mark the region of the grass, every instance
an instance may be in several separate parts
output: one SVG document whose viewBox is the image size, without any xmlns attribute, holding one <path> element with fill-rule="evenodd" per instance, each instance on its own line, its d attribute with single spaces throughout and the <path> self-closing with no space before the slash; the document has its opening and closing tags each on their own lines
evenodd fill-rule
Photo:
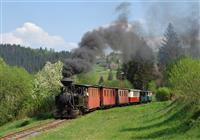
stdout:
<svg viewBox="0 0 200 140">
<path fill-rule="evenodd" d="M 44 139 L 53 140 L 60 140 L 64 139 L 75 140 L 123 140 L 146 139 L 175 139 L 179 140 L 186 139 L 190 140 L 193 139 L 200 139 L 200 122 L 197 121 L 198 111 L 195 119 L 194 111 L 195 113 L 195 107 L 189 102 L 184 102 L 185 104 L 181 101 L 173 102 L 167 101 L 169 102 L 155 102 L 148 104 L 137 105 L 122 107 L 118 107 L 106 110 L 99 110 L 76 119 L 68 121 L 60 127 L 54 129 L 44 133 L 38 136 L 31 138 L 31 140 L 46 140 Z M 193 120 L 196 123 L 192 123 Z"/>
<path fill-rule="evenodd" d="M 109 71 L 111 70 L 107 69 L 106 69 L 98 65 L 95 65 L 91 71 L 87 73 L 83 73 L 76 76 L 75 79 L 75 83 L 82 84 L 97 85 L 99 84 L 99 80 L 101 76 L 103 76 L 104 82 L 103 86 L 117 87 L 121 87 L 132 88 L 132 87 L 131 83 L 127 80 L 124 80 L 123 82 L 117 79 L 116 80 L 116 75 L 117 71 L 116 70 L 112 70 L 113 78 L 113 80 L 111 81 L 108 80 Z"/>
<path fill-rule="evenodd" d="M 10 122 L 5 124 L 6 125 L 0 126 L 0 137 L 4 136 L 11 133 L 23 130 L 27 128 L 28 128 L 41 124 L 46 123 L 52 120 L 52 118 L 46 117 L 44 116 L 46 115 L 41 115 L 31 118 L 27 118 L 23 119 Z"/>
</svg>

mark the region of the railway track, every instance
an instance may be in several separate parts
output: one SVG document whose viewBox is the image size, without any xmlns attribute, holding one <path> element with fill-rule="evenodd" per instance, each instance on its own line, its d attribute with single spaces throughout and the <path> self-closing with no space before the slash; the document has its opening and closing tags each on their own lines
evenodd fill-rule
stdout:
<svg viewBox="0 0 200 140">
<path fill-rule="evenodd" d="M 0 138 L 0 140 L 23 140 L 27 138 L 28 137 L 37 135 L 44 131 L 54 128 L 58 126 L 67 120 L 53 120 L 53 121 L 43 124 L 39 125 L 29 128 L 28 128 L 24 130 L 9 134 L 5 136 Z"/>
</svg>

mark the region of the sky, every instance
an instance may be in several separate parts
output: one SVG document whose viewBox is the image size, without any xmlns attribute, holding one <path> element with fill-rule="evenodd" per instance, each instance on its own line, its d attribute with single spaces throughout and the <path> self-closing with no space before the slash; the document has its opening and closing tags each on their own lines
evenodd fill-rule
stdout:
<svg viewBox="0 0 200 140">
<path fill-rule="evenodd" d="M 52 48 L 57 51 L 64 50 L 71 50 L 77 47 L 79 42 L 81 41 L 81 37 L 88 31 L 90 31 L 99 27 L 108 25 L 114 21 L 117 16 L 115 12 L 115 7 L 123 1 L 104 1 L 100 0 L 96 1 L 89 1 L 81 0 L 77 1 L 61 0 L 40 0 L 1 0 L 1 23 L 1 43 L 20 44 L 27 47 L 37 48 L 42 47 Z M 130 21 L 139 21 L 145 24 L 146 14 L 151 4 L 157 2 L 157 1 L 148 2 L 143 0 L 144 1 L 138 1 L 132 2 L 131 8 L 131 12 Z M 180 6 L 184 11 L 184 7 L 185 4 L 180 1 L 174 4 Z"/>
</svg>

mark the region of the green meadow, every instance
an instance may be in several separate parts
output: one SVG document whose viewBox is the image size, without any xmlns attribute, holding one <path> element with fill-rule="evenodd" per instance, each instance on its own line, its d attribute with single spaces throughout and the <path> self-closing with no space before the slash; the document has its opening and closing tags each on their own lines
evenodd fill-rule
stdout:
<svg viewBox="0 0 200 140">
<path fill-rule="evenodd" d="M 147 139 L 172 139 L 180 140 L 184 139 L 191 140 L 200 139 L 200 125 L 199 120 L 196 120 L 198 115 L 191 102 L 184 101 L 184 105 L 182 100 L 178 100 L 180 101 L 154 102 L 148 104 L 144 104 L 134 105 L 123 107 L 116 107 L 111 109 L 95 111 L 89 114 L 80 117 L 76 119 L 67 121 L 63 125 L 59 127 L 43 133 L 35 137 L 29 138 L 32 140 L 61 140 L 65 139 L 74 140 L 124 140 Z"/>
</svg>

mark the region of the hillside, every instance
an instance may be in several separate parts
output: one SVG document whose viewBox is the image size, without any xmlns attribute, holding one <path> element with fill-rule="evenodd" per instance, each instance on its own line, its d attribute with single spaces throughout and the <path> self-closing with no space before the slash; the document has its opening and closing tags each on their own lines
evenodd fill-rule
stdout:
<svg viewBox="0 0 200 140">
<path fill-rule="evenodd" d="M 96 64 L 90 72 L 86 73 L 84 73 L 74 76 L 74 79 L 75 83 L 80 84 L 98 85 L 99 85 L 99 81 L 101 76 L 103 77 L 103 83 L 100 85 L 115 87 L 121 87 L 132 88 L 132 87 L 131 83 L 127 80 L 123 80 L 123 81 L 117 79 L 116 76 L 117 71 L 114 68 L 111 73 L 112 73 L 112 80 L 108 80 L 109 75 L 110 71 L 111 70 L 106 67 L 102 67 L 101 65 L 97 64 Z"/>
<path fill-rule="evenodd" d="M 77 119 L 67 121 L 64 125 L 58 128 L 49 131 L 35 137 L 31 138 L 31 140 L 42 140 L 46 139 L 51 140 L 61 139 L 80 140 L 121 140 L 144 139 L 189 139 L 187 140 L 196 139 L 200 138 L 199 130 L 200 132 L 200 123 L 195 124 L 197 125 L 192 125 L 189 120 L 194 117 L 193 110 L 191 110 L 191 104 L 184 104 L 184 105 L 180 102 L 154 102 L 149 104 L 138 105 L 123 107 L 118 107 L 106 110 L 99 110 L 81 117 Z"/>
<path fill-rule="evenodd" d="M 54 63 L 60 60 L 61 61 L 63 61 L 70 56 L 70 53 L 66 51 L 59 52 L 55 52 L 54 50 L 41 49 L 43 48 L 37 49 L 27 48 L 19 45 L 1 44 L 0 45 L 0 57 L 3 58 L 6 63 L 13 66 L 17 66 L 25 68 L 28 72 L 34 73 L 37 72 L 42 69 L 46 62 L 48 61 Z"/>
</svg>

